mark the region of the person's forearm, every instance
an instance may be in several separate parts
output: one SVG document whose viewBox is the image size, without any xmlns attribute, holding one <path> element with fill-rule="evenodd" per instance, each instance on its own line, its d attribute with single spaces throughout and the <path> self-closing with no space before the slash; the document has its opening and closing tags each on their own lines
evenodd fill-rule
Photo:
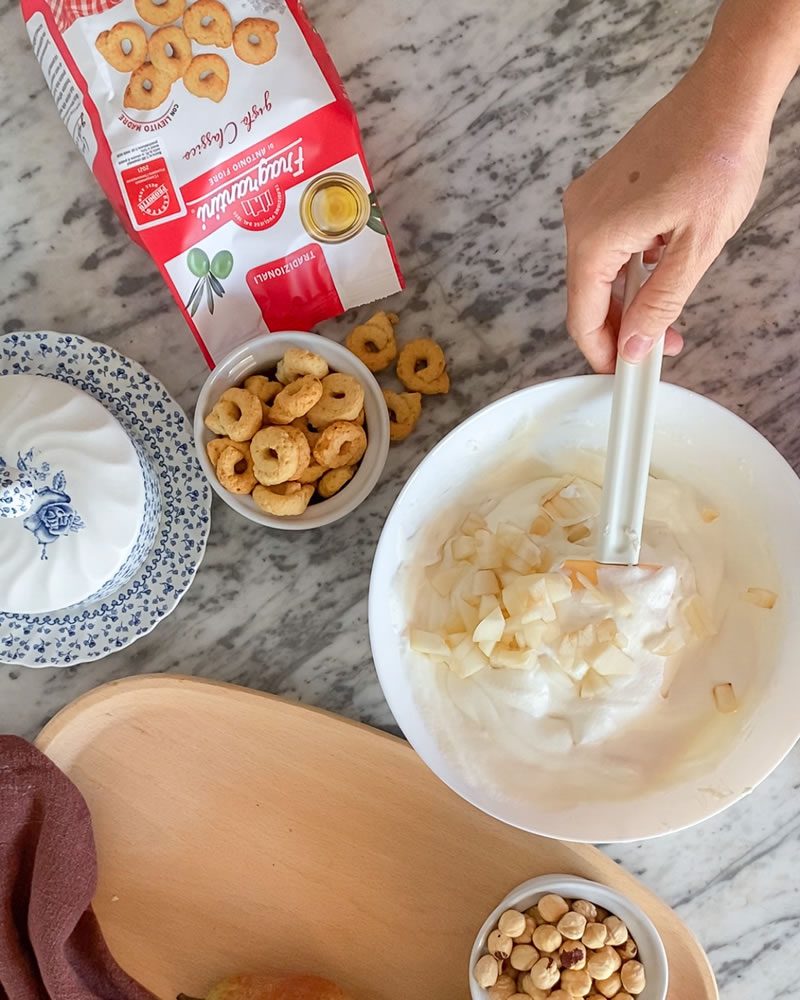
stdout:
<svg viewBox="0 0 800 1000">
<path fill-rule="evenodd" d="M 710 38 L 697 64 L 697 69 L 721 88 L 727 89 L 730 109 L 735 114 L 773 117 L 781 98 L 800 65 L 800 2 L 796 0 L 724 0 L 716 17 Z"/>
</svg>

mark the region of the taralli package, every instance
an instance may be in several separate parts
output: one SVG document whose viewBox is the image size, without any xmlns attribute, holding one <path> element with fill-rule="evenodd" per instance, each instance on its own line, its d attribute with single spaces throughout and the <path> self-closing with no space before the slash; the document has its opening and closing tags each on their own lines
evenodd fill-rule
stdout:
<svg viewBox="0 0 800 1000">
<path fill-rule="evenodd" d="M 153 256 L 211 366 L 237 344 L 269 330 L 307 330 L 347 309 L 399 291 L 403 281 L 366 164 L 355 116 L 329 55 L 297 0 L 21 0 L 28 33 L 63 121 L 133 238 Z"/>
</svg>

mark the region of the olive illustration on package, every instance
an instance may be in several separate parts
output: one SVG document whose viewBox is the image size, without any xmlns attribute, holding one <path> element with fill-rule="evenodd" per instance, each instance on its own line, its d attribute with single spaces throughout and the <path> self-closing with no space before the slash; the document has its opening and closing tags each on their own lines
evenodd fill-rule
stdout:
<svg viewBox="0 0 800 1000">
<path fill-rule="evenodd" d="M 219 250 L 210 261 L 207 254 L 201 248 L 195 247 L 188 252 L 186 259 L 188 270 L 198 279 L 186 302 L 186 308 L 190 315 L 194 316 L 202 301 L 204 293 L 210 314 L 214 314 L 215 296 L 220 299 L 226 294 L 222 281 L 228 278 L 232 272 L 234 260 L 230 250 Z"/>
</svg>

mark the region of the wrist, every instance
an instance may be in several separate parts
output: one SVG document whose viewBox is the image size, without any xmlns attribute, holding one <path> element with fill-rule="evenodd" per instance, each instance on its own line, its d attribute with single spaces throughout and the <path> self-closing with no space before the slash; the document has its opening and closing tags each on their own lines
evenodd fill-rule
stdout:
<svg viewBox="0 0 800 1000">
<path fill-rule="evenodd" d="M 729 112 L 746 118 L 771 121 L 784 94 L 800 64 L 800 7 L 795 0 L 725 0 L 720 9 L 707 44 L 693 70 L 705 78 L 706 85 L 715 86 L 725 97 Z"/>
</svg>

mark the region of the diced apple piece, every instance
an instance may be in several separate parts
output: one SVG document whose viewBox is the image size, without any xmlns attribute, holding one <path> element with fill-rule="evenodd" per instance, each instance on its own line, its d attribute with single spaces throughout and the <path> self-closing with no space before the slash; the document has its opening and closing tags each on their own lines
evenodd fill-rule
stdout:
<svg viewBox="0 0 800 1000">
<path fill-rule="evenodd" d="M 469 561 L 475 556 L 477 549 L 476 543 L 474 537 L 468 535 L 464 535 L 453 539 L 452 554 L 454 559 L 462 561 Z"/>
<path fill-rule="evenodd" d="M 478 648 L 483 655 L 488 658 L 492 656 L 493 651 L 497 644 L 497 641 L 491 640 L 493 641 L 482 641 L 477 643 Z"/>
<path fill-rule="evenodd" d="M 731 714 L 737 711 L 739 707 L 737 699 L 732 683 L 717 684 L 713 689 L 713 695 L 716 707 L 719 712 L 723 714 Z"/>
<path fill-rule="evenodd" d="M 575 476 L 564 476 L 559 478 L 552 488 L 542 495 L 540 505 L 544 508 L 546 504 L 560 494 L 562 490 L 571 485 L 575 482 Z"/>
<path fill-rule="evenodd" d="M 518 578 L 518 580 L 511 584 L 503 587 L 501 594 L 501 599 L 504 606 L 511 615 L 522 615 L 527 608 L 530 602 L 530 598 L 529 591 L 522 578 Z"/>
<path fill-rule="evenodd" d="M 476 673 L 488 665 L 488 661 L 481 651 L 474 644 L 468 636 L 459 645 L 453 649 L 452 654 L 448 661 L 451 670 L 463 679 Z"/>
<path fill-rule="evenodd" d="M 475 643 L 490 642 L 499 642 L 502 638 L 505 628 L 505 619 L 499 606 L 496 605 L 494 609 L 479 622 L 474 631 L 472 638 Z"/>
<path fill-rule="evenodd" d="M 645 646 L 648 650 L 656 655 L 664 657 L 673 655 L 681 651 L 685 645 L 685 640 L 678 630 L 672 629 L 651 637 L 645 642 Z"/>
<path fill-rule="evenodd" d="M 594 671 L 602 676 L 623 676 L 632 675 L 635 671 L 635 665 L 632 659 L 614 645 L 606 645 L 601 652 L 592 658 L 592 667 Z"/>
<path fill-rule="evenodd" d="M 561 573 L 549 573 L 544 576 L 544 583 L 550 602 L 555 604 L 568 598 L 572 591 L 571 583 L 568 577 Z"/>
<path fill-rule="evenodd" d="M 493 570 L 479 570 L 473 575 L 471 591 L 474 596 L 497 595 L 500 593 L 500 585 L 496 575 Z"/>
<path fill-rule="evenodd" d="M 602 643 L 614 641 L 618 633 L 616 623 L 613 618 L 607 618 L 596 624 L 596 635 L 597 641 Z"/>
<path fill-rule="evenodd" d="M 435 657 L 444 658 L 450 657 L 451 651 L 445 640 L 438 634 L 418 629 L 411 629 L 410 634 L 410 643 L 411 647 L 414 651 Z"/>
<path fill-rule="evenodd" d="M 577 634 L 573 632 L 563 636 L 559 644 L 556 652 L 556 656 L 558 664 L 563 669 L 570 667 L 574 663 L 577 653 L 578 647 Z"/>
<path fill-rule="evenodd" d="M 547 627 L 545 623 L 540 621 L 534 621 L 536 622 L 524 623 L 522 627 L 522 631 L 527 647 L 532 649 L 539 650 L 544 643 L 545 633 Z"/>
<path fill-rule="evenodd" d="M 446 635 L 446 641 L 450 649 L 453 650 L 466 639 L 471 642 L 470 636 L 466 632 L 458 630 L 460 631 L 450 632 Z"/>
<path fill-rule="evenodd" d="M 515 552 L 506 550 L 503 560 L 505 567 L 520 574 L 527 574 L 532 568 L 529 563 Z"/>
<path fill-rule="evenodd" d="M 441 597 L 449 597 L 462 576 L 462 570 L 457 568 L 451 569 L 439 569 L 430 576 L 430 581 L 432 586 Z"/>
<path fill-rule="evenodd" d="M 486 528 L 486 524 L 485 520 L 476 514 L 471 512 L 462 523 L 460 530 L 462 534 L 469 536 L 474 536 L 478 530 Z"/>
<path fill-rule="evenodd" d="M 563 527 L 569 527 L 585 522 L 599 513 L 599 504 L 597 498 L 589 492 L 586 484 L 574 482 L 562 488 L 559 493 L 542 503 L 542 507 L 555 523 Z"/>
<path fill-rule="evenodd" d="M 588 699 L 593 698 L 608 692 L 609 685 L 605 678 L 592 669 L 587 672 L 581 682 L 579 694 L 582 699 Z"/>
<path fill-rule="evenodd" d="M 496 647 L 490 659 L 491 665 L 496 668 L 517 669 L 529 670 L 534 668 L 537 663 L 537 658 L 536 654 L 527 649 L 522 650 L 497 649 Z"/>
<path fill-rule="evenodd" d="M 477 611 L 478 615 L 478 620 L 481 621 L 493 612 L 499 605 L 496 596 L 492 595 L 481 595 Z"/>
<path fill-rule="evenodd" d="M 705 602 L 699 594 L 694 594 L 683 603 L 682 610 L 683 615 L 689 627 L 697 638 L 703 640 L 716 635 L 716 630 Z"/>
<path fill-rule="evenodd" d="M 471 635 L 480 619 L 479 610 L 460 598 L 456 598 L 453 604 L 453 611 L 460 619 L 466 632 Z"/>
<path fill-rule="evenodd" d="M 745 595 L 745 599 L 756 606 L 765 609 L 771 609 L 775 606 L 778 596 L 775 592 L 762 588 L 756 588 L 752 587 L 747 589 Z"/>
<path fill-rule="evenodd" d="M 517 554 L 527 565 L 526 573 L 537 570 L 541 559 L 541 549 L 527 534 L 521 534 L 517 547 Z"/>
<path fill-rule="evenodd" d="M 564 672 L 570 679 L 576 683 L 580 683 L 584 678 L 589 670 L 589 665 L 582 657 L 577 657 L 569 668 L 564 667 Z"/>
<path fill-rule="evenodd" d="M 576 544 L 587 539 L 591 534 L 591 529 L 584 523 L 569 527 L 566 531 L 566 539 L 571 543 Z"/>
<path fill-rule="evenodd" d="M 535 517 L 531 525 L 530 530 L 531 534 L 538 537 L 544 537 L 549 534 L 553 526 L 553 521 L 546 513 L 542 512 Z"/>
<path fill-rule="evenodd" d="M 476 553 L 472 560 L 473 564 L 478 569 L 494 569 L 502 566 L 503 556 L 502 548 L 493 534 L 486 530 L 480 528 L 475 536 L 476 546 Z"/>
</svg>

